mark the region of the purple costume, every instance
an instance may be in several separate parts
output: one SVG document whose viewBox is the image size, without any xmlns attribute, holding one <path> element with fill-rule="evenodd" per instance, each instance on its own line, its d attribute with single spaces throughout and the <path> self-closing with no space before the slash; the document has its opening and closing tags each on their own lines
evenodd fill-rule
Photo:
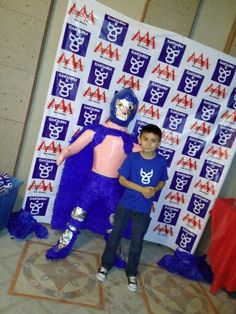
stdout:
<svg viewBox="0 0 236 314">
<path fill-rule="evenodd" d="M 113 215 L 121 195 L 123 188 L 119 185 L 118 178 L 113 178 L 107 177 L 92 171 L 93 164 L 94 148 L 105 140 L 106 136 L 121 137 L 123 144 L 123 149 L 125 154 L 131 153 L 134 143 L 134 138 L 124 131 L 137 112 L 138 105 L 138 101 L 133 91 L 129 88 L 125 88 L 113 96 L 110 108 L 110 116 L 109 120 L 116 126 L 123 127 L 122 131 L 116 128 L 99 125 L 84 128 L 83 131 L 72 138 L 72 144 L 84 131 L 89 130 L 94 133 L 92 141 L 83 149 L 79 152 L 67 158 L 63 172 L 57 195 L 55 200 L 53 214 L 51 224 L 53 229 L 62 229 L 64 230 L 60 238 L 56 244 L 45 253 L 48 259 L 55 260 L 67 257 L 71 250 L 81 229 L 88 229 L 94 232 L 102 234 L 106 238 L 112 227 Z M 117 267 L 124 267 L 126 262 L 122 261 L 117 263 Z M 129 237 L 129 231 L 126 231 L 123 235 Z M 104 162 L 109 162 L 109 160 L 104 160 Z"/>
<path fill-rule="evenodd" d="M 122 131 L 108 128 L 101 125 L 98 125 L 88 128 L 96 132 L 92 142 L 78 154 L 69 157 L 66 161 L 57 196 L 54 205 L 54 209 L 51 224 L 53 229 L 64 229 L 70 218 L 71 211 L 78 205 L 86 210 L 87 214 L 87 218 L 80 226 L 81 229 L 87 229 L 105 236 L 107 229 L 112 228 L 109 217 L 114 212 L 122 193 L 123 189 L 119 183 L 117 178 L 109 178 L 91 171 L 93 158 L 93 151 L 94 147 L 101 143 L 107 135 L 117 136 L 121 137 L 124 143 L 124 150 L 126 154 L 131 153 L 134 141 L 134 138 L 130 135 Z M 72 143 L 82 134 L 81 132 L 73 138 Z M 88 129 L 86 127 L 82 132 Z"/>
</svg>

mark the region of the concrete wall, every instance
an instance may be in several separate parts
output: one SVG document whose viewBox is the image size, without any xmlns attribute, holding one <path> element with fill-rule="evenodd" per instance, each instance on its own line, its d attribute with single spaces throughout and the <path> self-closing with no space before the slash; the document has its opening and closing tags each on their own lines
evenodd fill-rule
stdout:
<svg viewBox="0 0 236 314">
<path fill-rule="evenodd" d="M 25 124 L 36 71 L 48 14 L 50 5 L 50 0 L 35 1 L 29 0 L 0 0 L 0 34 L 1 38 L 0 59 L 0 99 L 1 97 L 0 108 L 0 171 L 5 171 L 12 175 L 16 164 L 17 156 Z"/>
</svg>

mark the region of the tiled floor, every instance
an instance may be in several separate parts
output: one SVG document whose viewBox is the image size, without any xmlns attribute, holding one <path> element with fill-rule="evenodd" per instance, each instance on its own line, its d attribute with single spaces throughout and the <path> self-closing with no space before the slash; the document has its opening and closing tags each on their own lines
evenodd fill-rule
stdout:
<svg viewBox="0 0 236 314">
<path fill-rule="evenodd" d="M 210 294 L 209 290 L 210 286 L 206 284 L 200 284 L 169 273 L 157 266 L 156 262 L 165 254 L 171 254 L 171 250 L 165 247 L 145 241 L 142 257 L 142 262 L 140 266 L 139 291 L 135 293 L 129 292 L 126 285 L 126 280 L 123 270 L 113 269 L 104 284 L 97 282 L 95 273 L 104 244 L 103 238 L 88 231 L 83 231 L 76 242 L 75 251 L 65 260 L 58 263 L 48 262 L 44 257 L 44 252 L 50 243 L 54 243 L 58 237 L 59 233 L 51 230 L 47 225 L 50 234 L 48 240 L 40 240 L 30 235 L 28 241 L 12 239 L 6 229 L 0 232 L 0 313 L 9 314 L 23 313 L 50 314 L 80 313 L 85 314 L 102 313 L 169 314 L 236 314 L 236 299 L 230 298 L 225 292 L 221 291 L 216 295 Z M 128 241 L 123 241 L 124 253 L 128 248 Z"/>
</svg>

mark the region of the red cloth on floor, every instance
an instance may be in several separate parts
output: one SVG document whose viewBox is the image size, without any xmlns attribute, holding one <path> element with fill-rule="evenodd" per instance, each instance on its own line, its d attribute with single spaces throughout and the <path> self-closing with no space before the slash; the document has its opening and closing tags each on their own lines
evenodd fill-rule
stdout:
<svg viewBox="0 0 236 314">
<path fill-rule="evenodd" d="M 225 288 L 229 292 L 236 291 L 236 199 L 234 198 L 225 199 L 221 198 L 218 198 L 215 203 L 214 206 L 210 212 L 211 220 L 211 242 L 210 246 L 208 250 L 208 256 L 211 267 L 214 274 L 214 279 L 210 291 L 215 294 L 220 288 Z"/>
</svg>

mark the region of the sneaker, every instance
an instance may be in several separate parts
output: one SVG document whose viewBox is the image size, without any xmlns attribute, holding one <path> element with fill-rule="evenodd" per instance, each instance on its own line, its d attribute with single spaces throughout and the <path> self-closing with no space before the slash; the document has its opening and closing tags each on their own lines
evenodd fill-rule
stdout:
<svg viewBox="0 0 236 314">
<path fill-rule="evenodd" d="M 137 281 L 135 276 L 130 276 L 126 277 L 128 278 L 128 289 L 133 292 L 136 292 L 137 290 Z"/>
<path fill-rule="evenodd" d="M 96 276 L 99 281 L 104 281 L 106 278 L 108 271 L 105 267 L 101 266 L 98 270 Z"/>
</svg>

